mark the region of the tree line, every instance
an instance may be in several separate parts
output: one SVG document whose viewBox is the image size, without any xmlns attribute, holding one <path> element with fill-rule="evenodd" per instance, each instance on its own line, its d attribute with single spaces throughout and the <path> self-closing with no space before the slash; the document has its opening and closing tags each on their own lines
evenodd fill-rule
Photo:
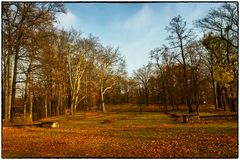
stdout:
<svg viewBox="0 0 240 160">
<path fill-rule="evenodd" d="M 238 83 L 238 10 L 237 3 L 225 3 L 217 8 L 212 8 L 204 18 L 194 21 L 194 26 L 201 29 L 204 34 L 203 36 L 199 38 L 194 31 L 187 23 L 181 15 L 174 17 L 166 28 L 166 30 L 169 34 L 169 36 L 165 38 L 168 43 L 161 46 L 150 51 L 150 63 L 134 72 L 134 77 L 140 85 L 140 87 L 144 93 L 146 106 L 150 100 L 164 105 L 167 112 L 167 106 L 171 105 L 173 110 L 177 109 L 179 104 L 186 104 L 189 113 L 199 113 L 199 105 L 202 103 L 207 103 L 214 104 L 216 110 L 222 109 L 225 110 L 228 105 L 231 111 L 235 112 L 238 105 L 238 101 L 237 97 L 238 93 L 237 89 Z"/>
<path fill-rule="evenodd" d="M 64 3 L 39 3 L 17 2 L 2 2 L 2 60 L 1 64 L 2 88 L 2 116 L 6 121 L 10 121 L 19 114 L 23 115 L 25 121 L 30 121 L 42 118 L 65 114 L 73 115 L 80 110 L 90 110 L 94 108 L 106 112 L 106 103 L 118 104 L 123 103 L 146 104 L 159 104 L 167 110 L 170 105 L 173 110 L 177 110 L 179 105 L 186 105 L 189 112 L 198 112 L 200 104 L 204 102 L 213 103 L 217 109 L 225 109 L 228 105 L 231 111 L 235 111 L 238 104 L 237 100 L 238 52 L 238 18 L 237 3 L 225 3 L 218 8 L 212 8 L 203 19 L 195 20 L 194 25 L 202 29 L 204 36 L 197 39 L 194 31 L 188 27 L 187 22 L 179 15 L 173 18 L 165 30 L 170 34 L 166 39 L 168 43 L 154 49 L 149 52 L 150 63 L 136 70 L 130 78 L 127 74 L 125 61 L 118 48 L 103 45 L 98 38 L 91 35 L 83 37 L 80 32 L 73 29 L 69 31 L 58 29 L 54 26 L 56 19 L 56 14 L 60 12 L 65 13 Z"/>
</svg>

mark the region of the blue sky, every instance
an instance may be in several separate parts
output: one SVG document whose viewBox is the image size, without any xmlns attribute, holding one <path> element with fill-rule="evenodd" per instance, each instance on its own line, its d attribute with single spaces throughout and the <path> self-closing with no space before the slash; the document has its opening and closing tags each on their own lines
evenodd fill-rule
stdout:
<svg viewBox="0 0 240 160">
<path fill-rule="evenodd" d="M 120 47 L 120 51 L 127 61 L 127 69 L 129 74 L 148 63 L 149 59 L 149 51 L 157 47 L 161 47 L 164 44 L 169 44 L 166 40 L 168 34 L 165 28 L 173 17 L 179 14 L 186 20 L 190 27 L 193 27 L 192 22 L 205 16 L 211 7 L 216 7 L 220 5 L 220 3 L 204 3 L 64 3 L 67 10 L 67 14 L 62 14 L 58 15 L 58 27 L 68 30 L 72 27 L 81 31 L 84 37 L 90 34 L 97 36 L 104 45 L 111 45 L 116 47 Z M 200 30 L 194 29 L 194 32 L 201 33 Z"/>
</svg>

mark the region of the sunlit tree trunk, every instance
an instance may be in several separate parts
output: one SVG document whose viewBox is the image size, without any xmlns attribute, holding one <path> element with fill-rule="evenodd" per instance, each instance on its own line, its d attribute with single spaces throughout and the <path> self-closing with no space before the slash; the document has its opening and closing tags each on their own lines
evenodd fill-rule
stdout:
<svg viewBox="0 0 240 160">
<path fill-rule="evenodd" d="M 7 91 L 6 93 L 6 84 L 7 82 L 6 78 L 7 80 L 6 74 L 7 76 L 7 68 L 6 70 L 7 66 L 6 59 L 7 58 L 6 55 L 6 48 L 5 50 L 3 46 L 2 51 L 2 62 L 3 60 L 2 66 L 1 66 L 3 70 L 0 71 L 2 71 L 1 74 L 2 78 L 1 76 L 2 80 L 2 88 L 1 86 L 2 92 L 2 96 L 1 94 L 2 98 L 1 96 L 2 101 L 1 106 L 2 104 L 1 108 L 2 106 L 2 118 L 4 118 L 4 120 L 6 116 L 5 109 L 6 111 L 5 105 L 6 107 L 6 97 L 7 99 L 6 95 Z"/>
<path fill-rule="evenodd" d="M 8 90 L 7 95 L 8 93 L 7 99 L 8 103 L 7 104 L 7 114 L 6 118 L 7 120 L 11 120 L 11 116 L 12 102 L 11 104 L 12 100 L 12 57 L 13 55 L 11 47 L 9 50 L 8 61 L 8 73 L 7 71 L 8 75 L 7 73 L 8 77 Z"/>
<path fill-rule="evenodd" d="M 8 121 L 8 116 L 7 118 L 8 112 L 8 108 L 9 110 L 8 105 L 8 101 L 9 103 L 8 98 L 9 98 L 8 95 L 8 88 L 9 90 L 8 85 L 8 59 L 4 61 L 7 62 L 5 64 L 4 71 L 5 69 L 4 76 L 4 83 L 5 81 L 4 85 L 5 83 L 4 90 L 5 94 L 4 95 L 4 102 L 5 114 L 4 112 L 5 116 L 4 115 L 6 121 L 7 119 Z"/>
<path fill-rule="evenodd" d="M 15 56 L 14 61 L 13 75 L 12 90 L 12 106 L 15 106 L 15 97 L 16 93 L 17 75 L 18 64 L 19 56 L 19 46 L 17 46 L 15 50 L 16 50 L 15 53 L 14 58 Z M 21 37 L 21 35 L 18 39 L 18 43 L 20 41 Z"/>
<path fill-rule="evenodd" d="M 103 91 L 103 87 L 101 85 L 101 101 L 102 111 L 105 113 L 106 112 L 105 103 Z"/>
<path fill-rule="evenodd" d="M 28 73 L 26 74 L 25 87 L 24 102 L 24 121 L 28 120 L 27 119 L 27 110 L 28 96 L 28 86 L 29 80 Z"/>
<path fill-rule="evenodd" d="M 48 103 L 47 92 L 44 99 L 44 106 L 45 118 L 49 117 L 48 116 L 48 104 L 47 106 Z"/>
<path fill-rule="evenodd" d="M 101 79 L 100 82 L 101 86 L 100 84 L 100 89 L 101 103 L 102 110 L 105 114 L 106 110 L 105 104 L 105 100 L 104 96 L 107 91 L 112 88 L 112 85 L 108 87 L 107 86 L 104 90 L 103 83 L 103 82 Z"/>
<path fill-rule="evenodd" d="M 73 66 L 72 65 L 70 54 L 71 53 L 68 53 L 68 57 L 69 75 L 70 86 L 71 94 L 71 105 L 70 114 L 72 115 L 76 113 L 77 111 L 77 107 L 80 102 L 86 97 L 84 95 L 81 99 L 79 96 L 80 96 L 82 78 L 86 68 L 87 64 L 86 63 L 88 62 L 85 62 L 83 54 L 85 54 L 84 52 L 80 54 L 82 55 L 78 55 L 78 62 L 75 67 L 75 69 L 72 69 Z M 87 52 L 86 50 L 85 52 Z M 74 72 L 76 73 L 73 73 Z"/>
<path fill-rule="evenodd" d="M 61 106 L 62 93 L 62 89 L 61 85 L 59 85 L 58 92 L 57 102 L 56 115 L 58 116 L 60 114 Z"/>
<path fill-rule="evenodd" d="M 29 120 L 32 121 L 33 119 L 33 74 L 32 67 L 31 65 L 29 76 Z"/>
<path fill-rule="evenodd" d="M 84 110 L 87 111 L 88 103 L 88 86 L 87 77 L 85 80 L 86 84 L 85 82 L 85 97 Z"/>
</svg>

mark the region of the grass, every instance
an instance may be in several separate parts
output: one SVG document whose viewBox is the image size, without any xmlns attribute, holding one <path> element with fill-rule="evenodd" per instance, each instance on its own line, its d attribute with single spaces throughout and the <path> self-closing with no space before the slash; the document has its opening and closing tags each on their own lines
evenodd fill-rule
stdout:
<svg viewBox="0 0 240 160">
<path fill-rule="evenodd" d="M 49 120 L 58 121 L 61 127 L 55 129 L 33 128 L 16 128 L 4 127 L 2 131 L 2 158 L 43 157 L 122 157 L 163 158 L 174 157 L 229 158 L 234 158 L 238 157 L 237 132 L 237 122 L 219 122 L 188 124 L 177 122 L 170 116 L 166 114 L 154 112 L 126 112 L 120 113 L 112 112 L 104 114 L 99 112 L 87 112 L 81 113 L 74 116 L 61 116 L 45 119 L 45 121 Z M 108 120 L 108 123 L 101 122 Z"/>
</svg>

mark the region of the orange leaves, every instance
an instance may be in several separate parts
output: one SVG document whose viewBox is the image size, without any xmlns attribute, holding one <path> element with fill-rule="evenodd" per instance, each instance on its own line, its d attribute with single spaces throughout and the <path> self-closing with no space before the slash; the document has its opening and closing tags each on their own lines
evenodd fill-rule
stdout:
<svg viewBox="0 0 240 160">
<path fill-rule="evenodd" d="M 176 132 L 174 128 L 156 129 L 151 129 L 151 128 L 144 130 L 141 128 L 136 128 L 134 133 L 132 128 L 116 129 L 111 132 L 111 128 L 105 129 L 88 130 L 76 129 L 41 129 L 37 128 L 31 129 L 16 129 L 12 128 L 3 130 L 3 157 L 80 157 L 135 157 L 153 157 L 157 158 L 172 157 L 224 157 L 237 157 L 237 135 L 232 134 L 224 136 L 222 135 L 213 135 L 209 132 L 196 132 L 198 131 L 192 128 L 193 132 Z M 165 131 L 170 133 L 161 134 Z M 159 134 L 153 134 L 150 132 L 155 132 Z M 152 130 L 149 132 L 146 130 Z"/>
<path fill-rule="evenodd" d="M 68 128 L 49 129 L 37 128 L 3 128 L 2 145 L 3 157 L 90 157 L 142 157 L 146 158 L 150 157 L 155 158 L 184 157 L 217 157 L 215 158 L 237 157 L 238 153 L 237 134 L 237 124 L 233 122 L 227 122 L 203 124 L 174 124 L 172 119 L 165 115 L 161 114 L 157 115 L 144 113 L 132 116 L 126 113 L 119 114 L 107 113 L 109 114 L 92 113 L 85 113 L 85 118 L 79 119 L 84 115 L 77 115 L 70 117 L 65 117 L 64 121 L 60 120 L 60 126 L 64 126 Z M 114 119 L 113 123 L 107 124 L 100 124 L 101 120 L 106 119 Z M 125 116 L 131 118 L 121 118 Z"/>
</svg>

